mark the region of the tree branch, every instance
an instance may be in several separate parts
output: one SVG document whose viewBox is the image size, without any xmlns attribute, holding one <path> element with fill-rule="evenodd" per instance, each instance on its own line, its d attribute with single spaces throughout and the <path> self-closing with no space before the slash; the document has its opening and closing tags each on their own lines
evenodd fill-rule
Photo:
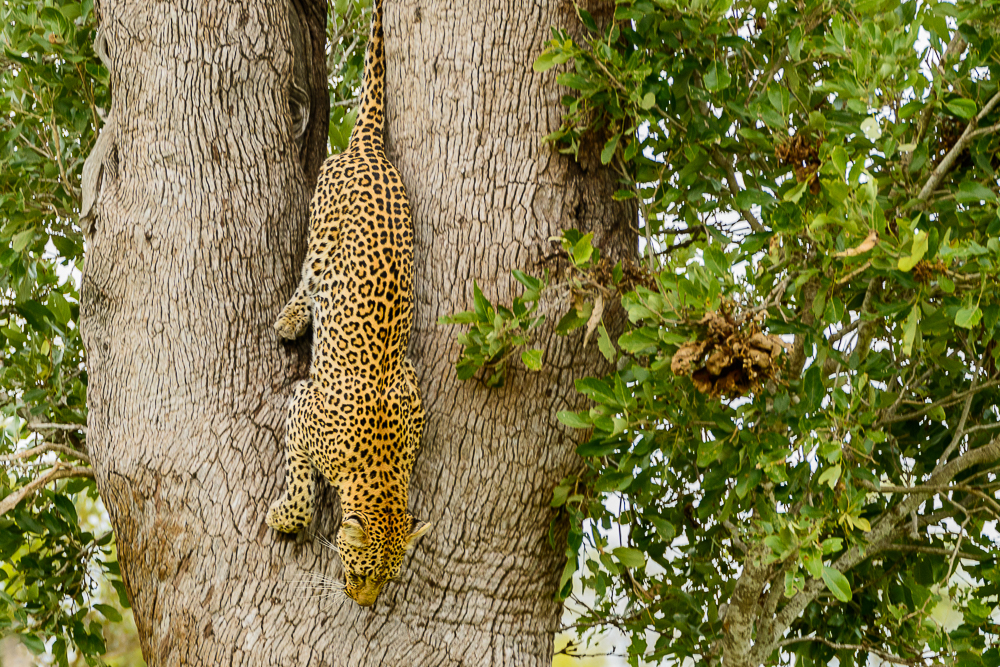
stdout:
<svg viewBox="0 0 1000 667">
<path fill-rule="evenodd" d="M 81 477 L 94 478 L 94 470 L 87 468 L 72 466 L 59 462 L 52 468 L 28 484 L 0 500 L 0 517 L 13 509 L 24 499 L 49 482 L 72 477 Z"/>
<path fill-rule="evenodd" d="M 817 642 L 828 646 L 836 650 L 842 650 L 863 651 L 875 654 L 885 661 L 903 665 L 915 665 L 923 662 L 921 658 L 906 659 L 892 654 L 865 644 L 846 644 L 836 643 L 821 637 L 811 636 L 807 637 L 799 637 L 782 640 L 778 645 L 783 647 L 794 643 L 805 642 Z"/>
<path fill-rule="evenodd" d="M 1000 101 L 1000 92 L 997 92 L 986 104 L 980 112 L 971 120 L 958 140 L 933 171 L 921 190 L 917 198 L 922 201 L 926 201 L 935 190 L 943 178 L 951 169 L 959 156 L 976 135 L 976 129 L 980 120 L 990 113 Z"/>
<path fill-rule="evenodd" d="M 27 426 L 32 431 L 49 430 L 78 431 L 85 433 L 87 432 L 87 426 L 79 424 L 47 423 L 28 423 Z"/>
<path fill-rule="evenodd" d="M 1000 380 L 992 380 L 961 393 L 953 393 L 947 397 L 938 401 L 927 404 L 920 410 L 902 415 L 896 415 L 884 418 L 877 423 L 879 427 L 889 424 L 915 419 L 925 415 L 937 407 L 949 407 L 965 399 L 968 395 L 973 394 L 982 390 L 1000 385 Z"/>
<path fill-rule="evenodd" d="M 752 657 L 752 631 L 757 615 L 760 595 L 768 578 L 769 566 L 762 564 L 769 550 L 764 544 L 758 544 L 747 554 L 743 564 L 743 571 L 736 583 L 729 605 L 724 624 L 726 631 L 722 639 L 723 653 L 726 657 L 726 664 L 736 666 L 758 664 Z"/>
<path fill-rule="evenodd" d="M 887 551 L 893 551 L 923 553 L 935 555 L 941 555 L 950 556 L 954 553 L 954 549 L 938 547 L 931 547 L 919 545 L 890 544 L 882 550 Z M 992 556 L 982 556 L 965 553 L 959 553 L 959 557 L 965 559 L 978 561 L 990 559 Z"/>
<path fill-rule="evenodd" d="M 868 535 L 868 541 L 863 550 L 857 546 L 853 546 L 833 563 L 833 567 L 843 574 L 862 561 L 885 549 L 892 541 L 898 524 L 925 501 L 925 494 L 914 493 L 886 512 L 872 528 Z M 780 638 L 809 603 L 813 601 L 825 585 L 821 579 L 811 579 L 803 590 L 794 596 L 777 615 L 770 629 L 769 636 L 759 633 L 751 656 L 753 664 L 761 664 L 766 656 L 777 646 Z M 993 461 L 1000 457 L 1000 438 L 996 438 L 989 443 L 954 459 L 931 474 L 924 486 L 944 486 L 959 473 L 973 466 Z"/>
<path fill-rule="evenodd" d="M 91 461 L 88 455 L 84 453 L 66 446 L 52 443 L 45 443 L 45 444 L 25 450 L 6 455 L 0 456 L 0 463 L 6 463 L 31 458 L 52 451 L 56 451 L 64 454 L 84 461 L 89 464 Z"/>
</svg>

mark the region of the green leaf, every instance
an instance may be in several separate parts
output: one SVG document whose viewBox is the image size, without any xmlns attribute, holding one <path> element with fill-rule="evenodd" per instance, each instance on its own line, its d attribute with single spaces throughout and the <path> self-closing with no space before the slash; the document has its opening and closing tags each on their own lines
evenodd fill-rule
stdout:
<svg viewBox="0 0 1000 667">
<path fill-rule="evenodd" d="M 736 196 L 735 201 L 738 208 L 742 210 L 748 209 L 753 205 L 764 206 L 772 204 L 776 201 L 774 197 L 769 194 L 753 188 L 749 188 L 740 191 Z"/>
<path fill-rule="evenodd" d="M 915 306 L 911 311 L 903 327 L 903 338 L 901 351 L 903 355 L 909 356 L 914 342 L 920 318 L 920 314 L 921 310 L 919 306 Z"/>
<path fill-rule="evenodd" d="M 594 249 L 592 245 L 593 233 L 589 233 L 579 239 L 573 248 L 572 253 L 574 263 L 578 266 L 582 265 L 589 261 L 593 253 Z"/>
<path fill-rule="evenodd" d="M 955 193 L 955 197 L 958 202 L 963 204 L 974 203 L 979 203 L 980 201 L 993 202 L 997 200 L 997 194 L 992 190 L 975 181 L 963 181 Z"/>
<path fill-rule="evenodd" d="M 701 442 L 698 446 L 697 459 L 697 465 L 700 467 L 706 467 L 720 459 L 725 449 L 725 441 L 721 439 L 714 439 Z"/>
<path fill-rule="evenodd" d="M 973 100 L 961 98 L 945 102 L 945 107 L 955 115 L 965 120 L 971 120 L 977 113 L 977 105 Z"/>
<path fill-rule="evenodd" d="M 809 181 L 808 180 L 800 182 L 783 195 L 783 201 L 787 202 L 796 203 L 799 201 L 809 185 Z"/>
<path fill-rule="evenodd" d="M 557 413 L 557 419 L 563 424 L 572 428 L 583 429 L 591 428 L 592 422 L 580 416 L 578 413 L 570 411 L 561 411 Z"/>
<path fill-rule="evenodd" d="M 108 605 L 102 604 L 95 604 L 92 606 L 110 621 L 116 623 L 120 622 L 123 620 L 122 616 L 118 610 Z"/>
<path fill-rule="evenodd" d="M 706 90 L 710 92 L 717 92 L 726 88 L 730 85 L 732 78 L 724 63 L 716 61 L 709 66 L 704 76 L 704 82 Z"/>
<path fill-rule="evenodd" d="M 852 597 L 852 593 L 850 585 L 845 576 L 837 570 L 828 566 L 823 567 L 822 577 L 827 587 L 833 594 L 836 598 L 842 602 L 849 602 Z"/>
<path fill-rule="evenodd" d="M 34 229 L 28 229 L 13 236 L 11 246 L 15 252 L 21 252 L 34 238 L 36 233 Z"/>
<path fill-rule="evenodd" d="M 627 567 L 638 569 L 645 567 L 645 557 L 642 551 L 633 548 L 625 547 L 615 547 L 612 551 L 617 560 Z"/>
<path fill-rule="evenodd" d="M 875 117 L 868 117 L 861 123 L 860 128 L 865 136 L 871 141 L 877 141 L 882 135 L 881 127 L 878 121 Z"/>
<path fill-rule="evenodd" d="M 35 655 L 39 655 L 45 652 L 45 647 L 40 638 L 33 634 L 29 633 L 25 633 L 20 635 L 21 642 Z"/>
<path fill-rule="evenodd" d="M 525 366 L 532 371 L 540 371 L 542 367 L 542 359 L 543 351 L 538 349 L 530 349 L 522 352 L 521 359 Z"/>
<path fill-rule="evenodd" d="M 807 409 L 812 410 L 818 409 L 821 405 L 825 392 L 820 368 L 815 364 L 806 371 L 803 381 L 803 389 L 807 399 Z"/>
<path fill-rule="evenodd" d="M 655 95 L 651 92 L 649 92 L 644 95 L 639 103 L 640 108 L 644 110 L 649 110 L 655 105 L 656 101 Z"/>
<path fill-rule="evenodd" d="M 614 363 L 617 356 L 617 352 L 603 323 L 603 322 L 598 325 L 598 337 L 597 342 L 602 355 L 606 358 L 609 363 Z"/>
<path fill-rule="evenodd" d="M 553 490 L 553 497 L 550 506 L 554 508 L 559 507 L 565 504 L 570 492 L 572 489 L 570 486 L 561 484 Z"/>
<path fill-rule="evenodd" d="M 820 476 L 818 480 L 818 484 L 826 484 L 830 489 L 834 489 L 842 473 L 842 468 L 840 464 L 837 464 L 824 471 Z"/>
<path fill-rule="evenodd" d="M 955 324 L 961 328 L 970 329 L 978 325 L 983 315 L 983 311 L 977 306 L 971 306 L 959 310 L 956 314 L 955 319 Z"/>
<path fill-rule="evenodd" d="M 550 69 L 557 64 L 556 57 L 556 53 L 550 50 L 545 50 L 535 61 L 532 66 L 533 70 L 538 73 L 544 72 Z"/>
<path fill-rule="evenodd" d="M 661 517 L 653 515 L 648 517 L 648 518 L 661 538 L 668 542 L 672 541 L 676 535 L 676 529 L 672 523 Z"/>
<path fill-rule="evenodd" d="M 610 163 L 614 156 L 622 133 L 615 133 L 606 143 L 601 152 L 601 160 L 602 164 L 606 165 Z"/>
<path fill-rule="evenodd" d="M 54 315 L 58 323 L 64 325 L 69 321 L 72 315 L 70 306 L 61 293 L 56 292 L 52 292 L 49 297 L 49 301 L 48 305 L 49 309 Z"/>
<path fill-rule="evenodd" d="M 567 555 L 568 557 L 560 578 L 559 587 L 560 595 L 565 598 L 571 590 L 566 589 L 569 588 L 573 575 L 576 571 L 578 566 L 578 559 L 575 551 L 570 550 Z"/>
<path fill-rule="evenodd" d="M 599 492 L 610 492 L 621 491 L 629 487 L 634 480 L 632 474 L 628 472 L 616 471 L 604 472 L 597 480 L 594 485 L 594 489 Z"/>
<path fill-rule="evenodd" d="M 909 272 L 924 256 L 928 248 L 928 235 L 922 231 L 918 231 L 914 237 L 911 249 L 910 255 L 906 257 L 900 257 L 897 263 L 897 267 L 900 271 Z"/>
</svg>

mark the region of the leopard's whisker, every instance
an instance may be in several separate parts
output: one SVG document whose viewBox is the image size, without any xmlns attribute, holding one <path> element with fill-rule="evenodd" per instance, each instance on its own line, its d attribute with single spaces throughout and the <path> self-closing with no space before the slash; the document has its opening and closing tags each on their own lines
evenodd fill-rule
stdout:
<svg viewBox="0 0 1000 667">
<path fill-rule="evenodd" d="M 317 539 L 321 545 L 334 552 L 340 557 L 340 552 L 338 547 L 331 541 L 326 537 L 322 535 L 317 535 Z"/>
</svg>

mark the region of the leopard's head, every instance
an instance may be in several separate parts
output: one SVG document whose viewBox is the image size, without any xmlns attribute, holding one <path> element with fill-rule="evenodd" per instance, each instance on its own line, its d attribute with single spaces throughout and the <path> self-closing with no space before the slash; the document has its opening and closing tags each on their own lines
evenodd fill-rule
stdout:
<svg viewBox="0 0 1000 667">
<path fill-rule="evenodd" d="M 398 576 L 405 552 L 414 544 L 415 540 L 430 529 L 431 524 L 415 519 L 407 511 L 388 515 L 351 512 L 344 519 L 338 532 L 336 543 L 343 565 L 345 577 L 344 592 L 361 606 L 373 606 L 385 582 Z"/>
</svg>

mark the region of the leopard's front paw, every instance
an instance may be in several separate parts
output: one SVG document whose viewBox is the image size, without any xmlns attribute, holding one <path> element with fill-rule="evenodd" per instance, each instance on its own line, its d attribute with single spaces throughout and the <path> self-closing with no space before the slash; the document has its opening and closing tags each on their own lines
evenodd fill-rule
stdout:
<svg viewBox="0 0 1000 667">
<path fill-rule="evenodd" d="M 286 533 L 294 533 L 305 527 L 308 522 L 309 517 L 303 517 L 301 512 L 296 513 L 283 502 L 279 501 L 271 505 L 266 517 L 266 523 L 274 530 Z"/>
<path fill-rule="evenodd" d="M 309 310 L 304 308 L 294 309 L 286 307 L 279 316 L 278 320 L 275 322 L 274 327 L 280 337 L 290 340 L 294 340 L 303 334 L 309 323 Z"/>
</svg>

